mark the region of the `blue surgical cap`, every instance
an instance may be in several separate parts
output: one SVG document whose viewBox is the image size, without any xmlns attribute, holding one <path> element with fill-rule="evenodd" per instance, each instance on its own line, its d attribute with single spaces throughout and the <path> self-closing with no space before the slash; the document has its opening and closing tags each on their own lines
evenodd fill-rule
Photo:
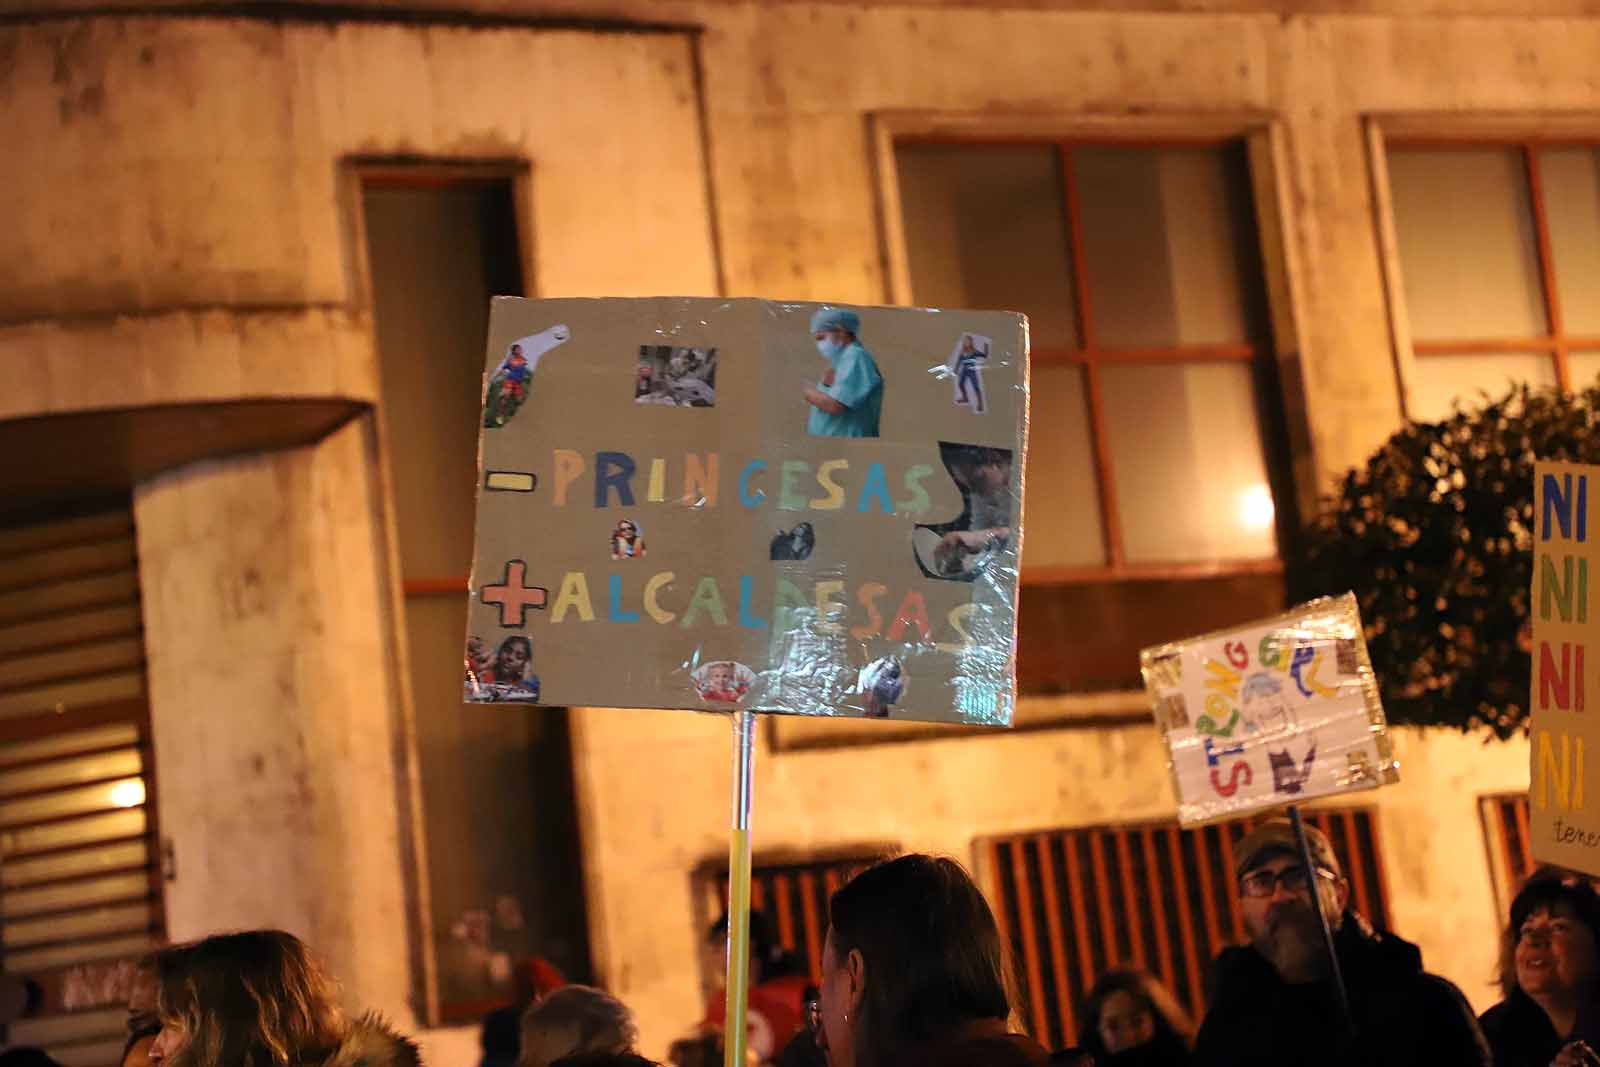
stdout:
<svg viewBox="0 0 1600 1067">
<path fill-rule="evenodd" d="M 829 329 L 839 329 L 855 335 L 859 332 L 860 317 L 851 310 L 832 307 L 822 307 L 815 312 L 810 321 L 811 332 L 815 333 Z"/>
</svg>

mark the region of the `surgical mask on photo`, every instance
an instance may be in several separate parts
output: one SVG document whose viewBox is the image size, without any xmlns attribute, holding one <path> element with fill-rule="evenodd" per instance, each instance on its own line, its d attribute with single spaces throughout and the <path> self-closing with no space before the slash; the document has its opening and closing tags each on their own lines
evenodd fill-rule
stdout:
<svg viewBox="0 0 1600 1067">
<path fill-rule="evenodd" d="M 825 358 L 832 359 L 839 355 L 846 346 L 842 343 L 829 338 L 816 341 L 817 350 Z"/>
</svg>

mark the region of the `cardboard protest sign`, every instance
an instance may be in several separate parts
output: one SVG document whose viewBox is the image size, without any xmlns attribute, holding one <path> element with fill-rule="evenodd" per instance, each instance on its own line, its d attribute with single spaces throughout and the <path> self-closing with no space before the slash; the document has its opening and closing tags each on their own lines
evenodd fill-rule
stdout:
<svg viewBox="0 0 1600 1067">
<path fill-rule="evenodd" d="M 1371 788 L 1398 781 L 1398 772 L 1353 593 L 1309 602 L 1279 616 L 1232 629 L 1144 650 L 1140 655 L 1143 678 L 1168 749 L 1182 826 L 1188 826 L 1335 793 Z"/>
<path fill-rule="evenodd" d="M 500 300 L 492 306 L 480 447 L 480 487 L 465 674 L 466 700 L 759 711 L 1008 725 L 1014 702 L 1014 636 L 1026 419 L 1027 335 L 1020 315 L 708 299 Z"/>
<path fill-rule="evenodd" d="M 1530 844 L 1534 859 L 1593 874 L 1600 874 L 1600 808 L 1587 802 L 1596 792 L 1588 781 L 1597 732 L 1586 706 L 1586 693 L 1595 691 L 1595 657 L 1585 652 L 1600 634 L 1600 619 L 1590 607 L 1592 565 L 1599 554 L 1587 534 L 1596 527 L 1595 496 L 1600 490 L 1600 466 L 1541 461 L 1535 465 L 1534 558 L 1530 604 L 1532 666 L 1531 707 Z"/>
</svg>

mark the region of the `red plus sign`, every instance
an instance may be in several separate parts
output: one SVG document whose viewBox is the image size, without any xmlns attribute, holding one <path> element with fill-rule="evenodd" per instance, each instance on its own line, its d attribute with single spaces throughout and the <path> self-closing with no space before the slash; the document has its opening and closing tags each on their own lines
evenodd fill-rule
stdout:
<svg viewBox="0 0 1600 1067">
<path fill-rule="evenodd" d="M 502 583 L 483 586 L 480 592 L 480 602 L 500 605 L 500 624 L 504 627 L 522 627 L 526 625 L 526 612 L 529 607 L 541 610 L 545 608 L 547 601 L 547 589 L 525 585 L 526 566 L 523 560 L 512 560 L 507 562 Z"/>
</svg>

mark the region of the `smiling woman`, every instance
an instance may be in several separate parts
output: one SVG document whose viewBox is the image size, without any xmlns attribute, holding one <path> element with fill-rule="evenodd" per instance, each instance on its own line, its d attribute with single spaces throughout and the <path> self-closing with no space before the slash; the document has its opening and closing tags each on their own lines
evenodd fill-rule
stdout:
<svg viewBox="0 0 1600 1067">
<path fill-rule="evenodd" d="M 1482 1016 L 1481 1024 L 1493 1050 L 1495 1067 L 1543 1067 L 1563 1055 L 1562 1063 L 1586 1064 L 1600 1045 L 1600 966 L 1597 962 L 1597 942 L 1600 938 L 1600 897 L 1588 882 L 1547 869 L 1535 872 L 1513 901 L 1509 922 L 1502 939 L 1501 977 L 1504 999 Z"/>
</svg>

